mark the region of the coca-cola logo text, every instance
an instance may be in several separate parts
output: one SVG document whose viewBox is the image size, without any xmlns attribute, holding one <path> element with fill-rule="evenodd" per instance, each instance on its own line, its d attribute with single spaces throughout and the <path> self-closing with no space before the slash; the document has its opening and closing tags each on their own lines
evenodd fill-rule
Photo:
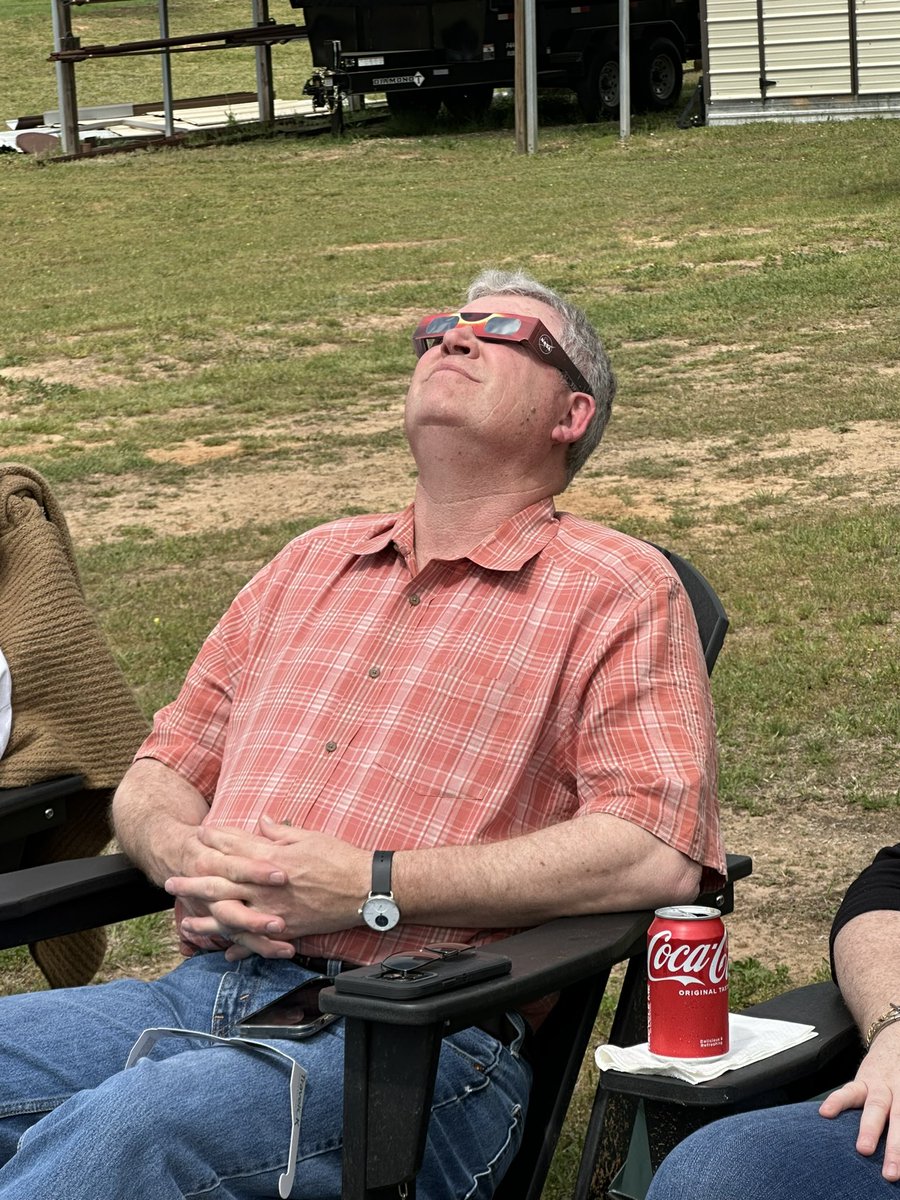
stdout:
<svg viewBox="0 0 900 1200">
<path fill-rule="evenodd" d="M 651 938 L 648 948 L 648 975 L 650 980 L 657 981 L 676 980 L 684 985 L 716 985 L 726 981 L 728 973 L 727 934 L 723 933 L 719 943 L 710 942 L 693 944 L 683 942 L 672 945 L 672 930 L 661 930 Z"/>
</svg>

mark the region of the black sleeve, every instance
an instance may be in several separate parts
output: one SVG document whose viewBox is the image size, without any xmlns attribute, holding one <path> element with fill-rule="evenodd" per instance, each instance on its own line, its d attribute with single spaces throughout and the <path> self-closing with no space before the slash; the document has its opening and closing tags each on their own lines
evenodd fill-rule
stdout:
<svg viewBox="0 0 900 1200">
<path fill-rule="evenodd" d="M 834 961 L 834 942 L 839 931 L 852 919 L 866 912 L 881 910 L 900 910 L 900 844 L 881 849 L 870 866 L 865 869 L 849 887 L 833 921 L 830 938 L 831 975 L 837 983 Z"/>
</svg>

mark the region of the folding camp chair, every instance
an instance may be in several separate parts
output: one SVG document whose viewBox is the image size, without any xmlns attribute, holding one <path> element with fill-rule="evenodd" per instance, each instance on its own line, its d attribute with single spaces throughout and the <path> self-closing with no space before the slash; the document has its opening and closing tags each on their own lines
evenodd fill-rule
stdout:
<svg viewBox="0 0 900 1200">
<path fill-rule="evenodd" d="M 639 1041 L 646 1018 L 645 937 L 654 913 L 647 911 L 563 918 L 492 944 L 491 949 L 506 955 L 513 965 L 509 975 L 418 1000 L 388 1001 L 350 994 L 337 986 L 321 993 L 322 1008 L 342 1014 L 346 1020 L 343 1200 L 412 1199 L 427 1135 L 427 1123 L 441 1037 L 555 991 L 559 996 L 556 1005 L 535 1036 L 529 1050 L 535 1078 L 522 1147 L 495 1195 L 501 1200 L 536 1200 L 540 1196 L 613 964 L 628 961 L 612 1035 L 619 1042 Z M 75 860 L 0 876 L 0 947 L 158 910 L 171 904 L 171 897 L 153 885 L 120 854 L 94 859 Z M 712 588 L 696 569 L 676 555 L 663 551 L 684 583 L 696 613 L 708 670 L 712 669 L 727 628 L 727 617 Z M 733 904 L 733 881 L 751 872 L 750 859 L 730 856 L 728 884 L 702 900 L 728 912 Z M 614 1174 L 626 1150 L 608 1168 Z"/>
</svg>

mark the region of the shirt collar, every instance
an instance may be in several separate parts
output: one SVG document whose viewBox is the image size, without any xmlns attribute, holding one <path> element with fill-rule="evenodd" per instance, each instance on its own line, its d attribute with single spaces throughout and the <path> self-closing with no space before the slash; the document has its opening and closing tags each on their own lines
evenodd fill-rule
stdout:
<svg viewBox="0 0 900 1200">
<path fill-rule="evenodd" d="M 529 506 L 505 521 L 487 538 L 469 553 L 468 559 L 482 568 L 503 571 L 517 571 L 540 552 L 558 534 L 559 522 L 552 497 L 548 497 Z M 414 540 L 414 505 L 410 505 L 397 515 L 387 517 L 364 539 L 352 547 L 352 552 L 359 555 L 368 555 L 378 553 L 392 543 L 405 558 L 412 552 Z"/>
</svg>

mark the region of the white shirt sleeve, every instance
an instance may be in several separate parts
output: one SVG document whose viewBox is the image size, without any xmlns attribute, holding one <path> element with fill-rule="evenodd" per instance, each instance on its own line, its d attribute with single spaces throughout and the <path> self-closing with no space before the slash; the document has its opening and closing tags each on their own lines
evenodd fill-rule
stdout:
<svg viewBox="0 0 900 1200">
<path fill-rule="evenodd" d="M 10 735 L 12 714 L 11 703 L 11 680 L 7 661 L 0 650 L 0 758 L 5 751 Z"/>
</svg>

